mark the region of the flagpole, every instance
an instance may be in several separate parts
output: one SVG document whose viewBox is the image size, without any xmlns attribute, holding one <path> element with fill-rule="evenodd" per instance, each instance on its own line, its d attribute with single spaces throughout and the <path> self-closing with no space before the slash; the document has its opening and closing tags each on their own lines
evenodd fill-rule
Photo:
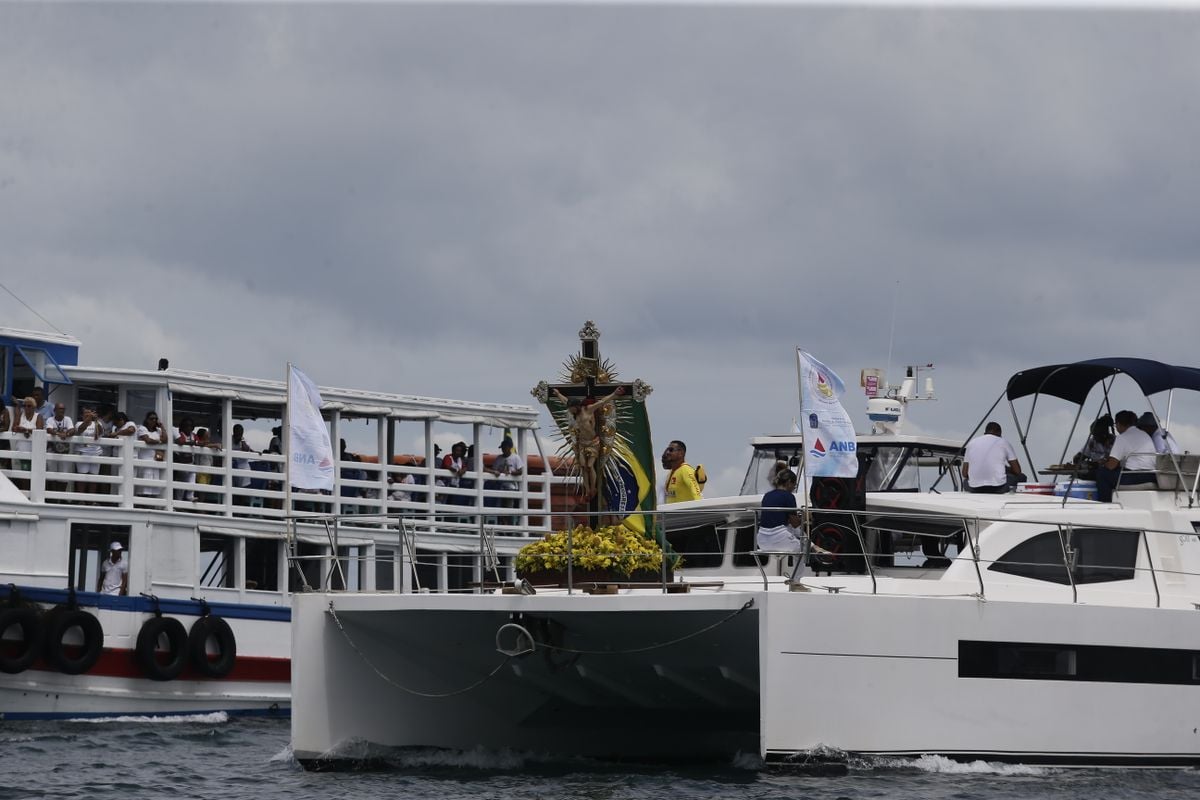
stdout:
<svg viewBox="0 0 1200 800">
<path fill-rule="evenodd" d="M 285 522 L 290 528 L 290 523 L 292 507 L 290 471 L 291 434 L 290 415 L 291 410 L 290 406 L 292 390 L 291 385 L 291 379 L 293 363 L 288 360 L 285 378 L 285 395 L 287 399 L 285 403 L 282 424 L 283 431 L 282 444 L 283 454 L 285 458 L 284 470 L 285 486 Z"/>
<path fill-rule="evenodd" d="M 801 440 L 801 472 L 800 485 L 803 489 L 802 496 L 802 513 L 806 535 L 811 529 L 811 511 L 808 499 L 807 477 L 808 455 L 806 444 L 805 425 L 801 422 L 799 429 Z M 801 409 L 803 417 L 804 399 L 804 391 L 803 368 L 800 354 L 804 351 L 796 346 L 798 388 L 801 399 Z"/>
</svg>

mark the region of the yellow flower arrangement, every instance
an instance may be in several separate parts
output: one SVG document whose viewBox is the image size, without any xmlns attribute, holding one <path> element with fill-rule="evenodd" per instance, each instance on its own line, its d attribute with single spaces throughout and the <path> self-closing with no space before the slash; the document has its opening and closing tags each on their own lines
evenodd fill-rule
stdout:
<svg viewBox="0 0 1200 800">
<path fill-rule="evenodd" d="M 582 524 L 569 531 L 558 531 L 547 534 L 544 538 L 523 547 L 516 557 L 515 565 L 519 574 L 545 570 L 554 571 L 566 571 L 568 562 L 568 533 L 570 538 L 570 553 L 576 569 L 604 570 L 610 569 L 619 574 L 629 576 L 636 570 L 650 570 L 657 571 L 661 568 L 663 555 L 659 543 L 619 524 L 604 527 L 596 531 Z"/>
</svg>

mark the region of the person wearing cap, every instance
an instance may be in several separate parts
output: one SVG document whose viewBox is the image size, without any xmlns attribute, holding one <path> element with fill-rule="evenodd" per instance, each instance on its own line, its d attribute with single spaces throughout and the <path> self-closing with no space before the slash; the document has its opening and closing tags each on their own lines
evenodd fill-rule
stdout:
<svg viewBox="0 0 1200 800">
<path fill-rule="evenodd" d="M 1107 458 L 1098 464 L 1096 471 L 1097 499 L 1102 502 L 1111 502 L 1113 493 L 1118 485 L 1123 485 L 1154 482 L 1154 471 L 1156 467 L 1156 453 L 1153 441 L 1149 434 L 1137 427 L 1138 417 L 1131 410 L 1122 410 L 1114 417 L 1117 435 Z"/>
<path fill-rule="evenodd" d="M 1158 425 L 1155 415 L 1151 412 L 1147 411 L 1138 418 L 1137 427 L 1151 436 L 1156 453 L 1163 454 L 1167 453 L 1178 454 L 1182 453 L 1173 436 Z"/>
<path fill-rule="evenodd" d="M 495 457 L 488 471 L 497 477 L 496 488 L 506 491 L 515 492 L 520 488 L 516 478 L 523 474 L 524 466 L 523 460 L 513 452 L 513 440 L 507 436 L 502 439 L 500 446 L 501 454 Z M 516 498 L 507 497 L 498 499 L 498 506 L 504 508 L 514 508 L 518 505 Z M 514 519 L 510 517 L 498 517 L 499 524 L 514 524 Z"/>
<path fill-rule="evenodd" d="M 123 547 L 119 541 L 113 541 L 110 545 L 108 558 L 101 562 L 97 588 L 98 592 L 108 595 L 128 595 L 128 566 L 126 561 L 123 557 Z"/>
</svg>

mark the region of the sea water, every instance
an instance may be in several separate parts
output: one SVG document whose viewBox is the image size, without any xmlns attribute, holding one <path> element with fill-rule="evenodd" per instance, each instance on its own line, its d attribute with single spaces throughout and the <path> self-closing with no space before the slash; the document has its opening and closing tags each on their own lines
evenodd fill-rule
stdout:
<svg viewBox="0 0 1200 800">
<path fill-rule="evenodd" d="M 633 767 L 584 761 L 549 760 L 515 752 L 431 752 L 402 756 L 385 768 L 367 772 L 309 773 L 296 764 L 291 754 L 289 721 L 231 719 L 222 714 L 160 719 L 132 717 L 100 721 L 0 722 L 0 800 L 35 798 L 150 800 L 194 798 L 220 800 L 387 798 L 454 800 L 658 800 L 763 800 L 901 798 L 916 800 L 998 800 L 1010 798 L 1193 800 L 1200 796 L 1200 770 L 1074 770 L 979 762 L 964 764 L 941 758 L 855 760 L 845 776 L 817 777 L 763 770 L 753 756 L 703 768 L 649 765 Z"/>
</svg>

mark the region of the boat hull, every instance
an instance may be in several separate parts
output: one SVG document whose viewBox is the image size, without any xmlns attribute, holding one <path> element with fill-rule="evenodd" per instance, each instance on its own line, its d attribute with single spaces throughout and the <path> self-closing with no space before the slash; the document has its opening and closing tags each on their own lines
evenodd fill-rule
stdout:
<svg viewBox="0 0 1200 800">
<path fill-rule="evenodd" d="M 852 587 L 836 593 L 775 591 L 674 595 L 569 596 L 297 596 L 294 605 L 293 747 L 299 761 L 312 768 L 354 759 L 373 747 L 511 748 L 556 756 L 667 760 L 726 760 L 755 751 L 767 763 L 791 763 L 827 749 L 865 755 L 921 755 L 1075 765 L 1174 766 L 1200 764 L 1200 682 L 1194 669 L 1200 638 L 1193 611 L 947 597 L 852 594 Z M 507 622 L 549 618 L 563 633 L 560 648 L 620 651 L 606 656 L 554 650 L 507 658 L 496 650 L 496 634 Z M 641 651 L 648 643 L 669 644 Z"/>
</svg>

